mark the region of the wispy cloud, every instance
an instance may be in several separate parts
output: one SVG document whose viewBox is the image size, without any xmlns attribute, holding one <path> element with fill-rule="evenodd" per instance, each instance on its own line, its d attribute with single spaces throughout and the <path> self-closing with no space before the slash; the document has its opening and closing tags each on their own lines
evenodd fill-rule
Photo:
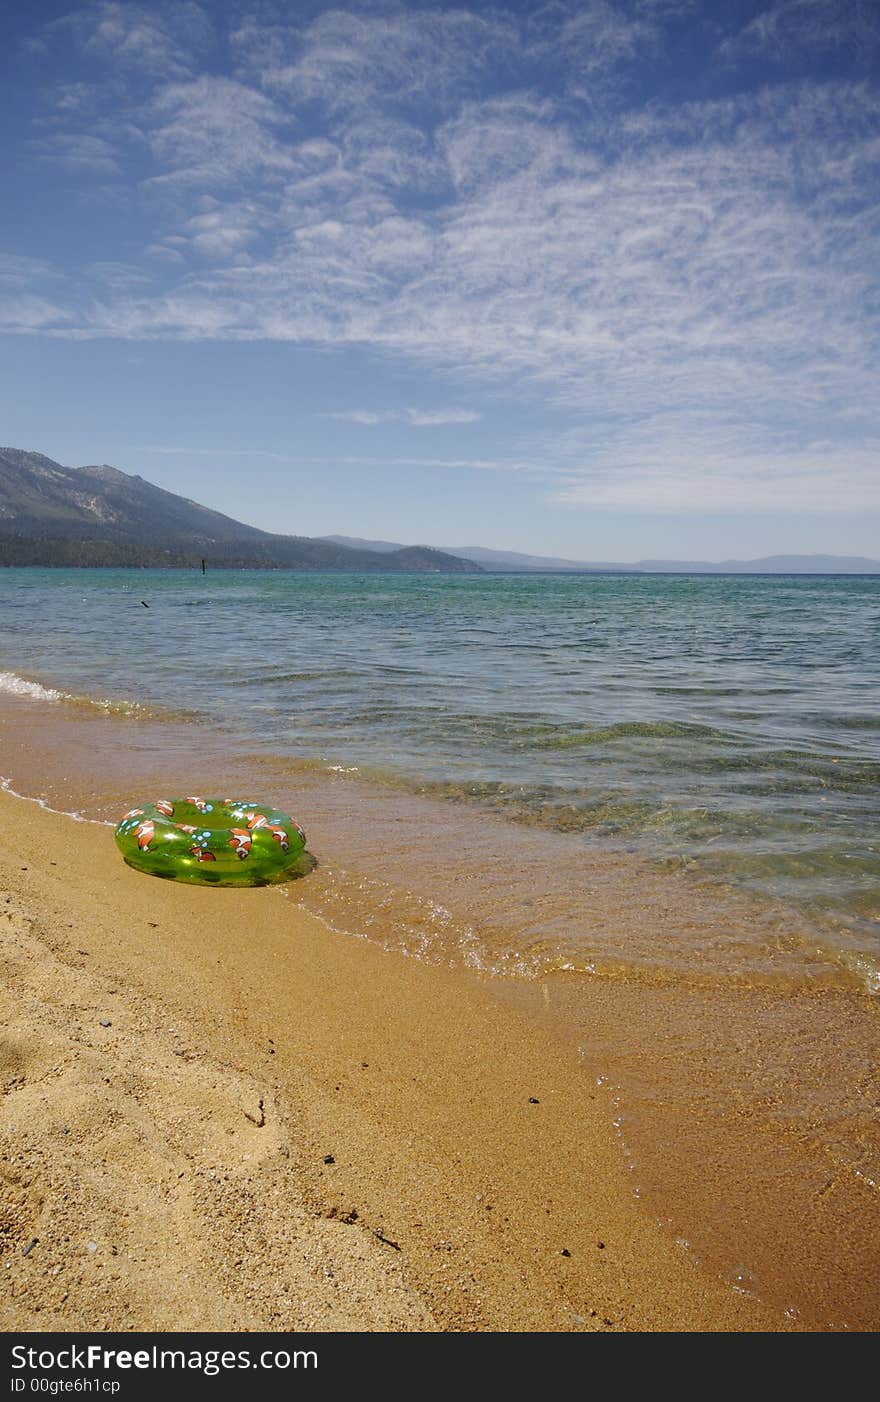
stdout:
<svg viewBox="0 0 880 1402">
<path fill-rule="evenodd" d="M 734 30 L 721 45 L 720 52 L 729 60 L 742 61 L 771 58 L 787 64 L 794 64 L 804 55 L 818 51 L 867 65 L 874 62 L 880 48 L 880 31 L 876 9 L 870 0 L 801 0 L 776 0 L 758 10 L 741 29 Z"/>
<path fill-rule="evenodd" d="M 726 85 L 729 96 L 679 100 L 635 88 L 647 64 L 669 62 L 676 23 L 699 7 L 682 0 L 596 0 L 511 9 L 384 6 L 329 10 L 295 23 L 267 19 L 265 10 L 237 17 L 220 37 L 199 6 L 90 5 L 65 22 L 68 39 L 113 81 L 137 68 L 117 103 L 117 135 L 75 78 L 58 97 L 43 149 L 84 177 L 115 175 L 141 213 L 149 285 L 117 279 L 101 292 L 49 289 L 40 273 L 16 288 L 6 322 L 20 330 L 87 337 L 276 340 L 402 357 L 459 380 L 532 397 L 569 426 L 566 435 L 524 445 L 526 459 L 566 501 L 661 510 L 700 501 L 767 505 L 794 492 L 814 511 L 871 504 L 877 459 L 878 241 L 880 237 L 880 99 L 869 75 L 792 73 L 790 55 L 811 50 L 875 52 L 880 26 L 874 7 L 826 0 L 775 0 L 741 25 L 725 13 L 699 31 L 718 35 L 701 87 L 750 56 L 761 59 L 761 83 Z M 340 409 L 335 417 L 362 425 L 474 423 L 477 410 L 424 411 Z M 843 485 L 838 493 L 822 485 L 822 463 Z"/>
<path fill-rule="evenodd" d="M 345 466 L 368 469 L 390 466 L 409 468 L 471 470 L 504 473 L 519 473 L 528 469 L 529 463 L 512 457 L 496 458 L 420 456 L 416 455 L 310 454 L 282 454 L 256 447 L 236 448 L 187 447 L 182 445 L 147 444 L 135 446 L 136 450 L 160 456 L 224 458 L 267 460 L 275 462 L 308 467 Z"/>
<path fill-rule="evenodd" d="M 56 278 L 58 274 L 56 269 L 45 260 L 17 254 L 0 252 L 0 286 L 23 288 L 31 287 L 35 282 Z"/>
<path fill-rule="evenodd" d="M 169 0 L 156 6 L 117 0 L 98 0 L 47 24 L 31 45 L 46 50 L 54 44 L 75 45 L 89 59 L 110 64 L 115 68 L 162 78 L 187 73 L 196 62 L 210 51 L 214 32 L 205 8 L 188 0 Z"/>
<path fill-rule="evenodd" d="M 150 278 L 137 266 L 120 262 L 100 261 L 87 266 L 84 272 L 87 277 L 116 291 L 127 291 L 150 283 Z"/>
<path fill-rule="evenodd" d="M 551 493 L 557 501 L 613 510 L 637 510 L 668 514 L 725 514 L 758 511 L 783 514 L 794 510 L 827 514 L 880 509 L 880 436 L 870 431 L 843 443 L 827 437 L 803 441 L 796 435 L 774 433 L 766 425 L 724 420 L 708 414 L 674 412 L 654 415 L 640 423 L 594 435 L 573 435 L 554 465 L 559 478 Z"/>
<path fill-rule="evenodd" d="M 357 409 L 333 412 L 328 416 L 335 419 L 354 423 L 365 426 L 373 426 L 390 423 L 399 422 L 415 427 L 431 427 L 447 425 L 458 425 L 478 422 L 482 417 L 481 413 L 472 409 L 453 408 L 433 410 L 424 410 L 417 408 L 403 408 L 392 410 L 379 410 Z"/>
<path fill-rule="evenodd" d="M 291 126 L 291 119 L 263 94 L 229 78 L 204 75 L 192 80 L 164 85 L 156 93 L 143 115 L 149 124 L 147 138 L 161 170 L 155 179 L 216 188 L 290 174 L 298 168 L 295 156 L 279 138 L 278 129 Z"/>
<path fill-rule="evenodd" d="M 37 332 L 47 332 L 64 326 L 70 317 L 63 306 L 46 298 L 30 294 L 11 294 L 0 292 L 0 332 L 7 334 L 27 334 Z"/>
<path fill-rule="evenodd" d="M 252 21 L 244 23 L 235 36 L 243 62 L 266 89 L 284 94 L 295 103 L 319 102 L 336 111 L 373 113 L 386 107 L 398 111 L 417 104 L 420 113 L 441 110 L 460 96 L 477 92 L 482 81 L 500 71 L 518 56 L 522 43 L 516 22 L 498 10 L 432 9 L 412 10 L 390 6 L 384 14 L 336 9 L 320 15 L 304 26 L 276 27 L 268 32 Z"/>
<path fill-rule="evenodd" d="M 58 269 L 46 261 L 22 255 L 0 253 L 0 332 L 7 334 L 31 334 L 45 332 L 63 326 L 69 317 L 63 304 L 64 280 Z"/>
<path fill-rule="evenodd" d="M 55 133 L 33 143 L 36 153 L 45 160 L 58 163 L 75 173 L 87 173 L 103 176 L 115 176 L 121 172 L 112 143 L 101 137 L 84 133 L 75 134 Z"/>
</svg>

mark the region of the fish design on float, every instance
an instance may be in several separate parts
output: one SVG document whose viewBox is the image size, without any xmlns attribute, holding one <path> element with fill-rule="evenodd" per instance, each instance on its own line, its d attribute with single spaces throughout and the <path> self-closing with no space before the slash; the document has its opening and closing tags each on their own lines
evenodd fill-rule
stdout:
<svg viewBox="0 0 880 1402">
<path fill-rule="evenodd" d="M 289 839 L 287 833 L 283 827 L 269 825 L 268 829 L 270 832 L 274 841 L 279 845 L 284 853 L 287 853 L 289 849 Z"/>
<path fill-rule="evenodd" d="M 190 794 L 187 798 L 158 798 L 129 809 L 117 826 L 115 838 L 127 864 L 147 874 L 212 885 L 253 886 L 288 880 L 304 873 L 296 860 L 305 847 L 305 833 L 291 816 L 268 805 L 236 799 L 223 800 Z M 194 819 L 188 822 L 176 820 L 185 817 Z"/>
<path fill-rule="evenodd" d="M 232 828 L 228 844 L 233 849 L 240 860 L 246 859 L 251 851 L 252 839 L 251 833 L 246 829 Z"/>
</svg>

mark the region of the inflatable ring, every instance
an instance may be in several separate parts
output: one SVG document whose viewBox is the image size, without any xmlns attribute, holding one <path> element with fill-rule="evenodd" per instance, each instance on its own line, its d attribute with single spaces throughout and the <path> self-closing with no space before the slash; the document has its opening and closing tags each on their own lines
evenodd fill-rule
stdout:
<svg viewBox="0 0 880 1402">
<path fill-rule="evenodd" d="M 119 822 L 114 836 L 126 863 L 137 870 L 160 877 L 193 883 L 227 886 L 258 886 L 286 880 L 293 875 L 306 843 L 304 830 L 287 815 L 263 805 L 231 799 L 217 800 L 192 796 L 181 799 L 159 799 L 131 809 Z"/>
</svg>

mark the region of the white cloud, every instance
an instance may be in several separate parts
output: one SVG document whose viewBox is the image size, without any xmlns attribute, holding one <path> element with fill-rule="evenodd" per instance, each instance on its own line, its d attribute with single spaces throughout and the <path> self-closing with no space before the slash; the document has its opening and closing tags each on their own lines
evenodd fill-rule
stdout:
<svg viewBox="0 0 880 1402">
<path fill-rule="evenodd" d="M 42 259 L 0 252 L 0 334 L 29 334 L 49 332 L 69 322 L 70 314 L 63 304 L 65 288 L 63 276 L 55 266 Z"/>
<path fill-rule="evenodd" d="M 261 233 L 262 212 L 257 204 L 247 201 L 236 202 L 216 203 L 189 218 L 183 227 L 185 238 L 192 251 L 208 260 L 220 258 L 227 259 L 240 255 Z"/>
<path fill-rule="evenodd" d="M 522 94 L 464 104 L 457 115 L 442 125 L 437 131 L 437 143 L 443 154 L 454 189 L 460 193 L 476 192 L 488 184 L 496 185 L 526 170 L 542 169 L 549 175 L 552 164 L 571 149 L 570 139 L 564 129 L 557 130 L 553 122 L 557 115 L 552 102 Z"/>
<path fill-rule="evenodd" d="M 95 301 L 48 299 L 35 271 L 20 329 L 130 338 L 285 340 L 402 356 L 469 383 L 504 387 L 583 427 L 563 441 L 529 443 L 522 460 L 568 500 L 664 510 L 671 502 L 769 502 L 799 483 L 810 510 L 832 509 L 835 494 L 822 480 L 823 462 L 842 477 L 838 502 L 873 504 L 871 473 L 877 466 L 878 225 L 880 221 L 880 103 L 868 81 L 790 78 L 700 102 L 625 101 L 619 75 L 639 76 L 643 58 L 663 54 L 666 18 L 689 9 L 673 0 L 549 4 L 528 11 L 377 7 L 329 11 L 297 26 L 244 19 L 233 34 L 234 70 L 220 74 L 197 64 L 213 42 L 203 11 L 104 4 L 86 8 L 70 30 L 92 59 L 103 57 L 117 74 L 140 51 L 152 85 L 133 89 L 117 113 L 118 130 L 154 162 L 129 192 L 144 214 L 144 245 L 157 275 L 156 293 L 117 280 Z M 837 54 L 858 35 L 863 55 L 880 30 L 864 6 L 779 0 L 724 43 L 724 62 L 751 53 L 828 43 Z M 68 165 L 91 155 L 126 170 L 106 121 L 80 130 L 89 95 L 71 80 L 55 113 L 65 125 L 48 139 Z M 341 410 L 339 416 L 364 425 L 474 423 L 477 411 Z M 599 417 L 604 436 L 594 442 L 586 428 Z"/>
<path fill-rule="evenodd" d="M 16 295 L 0 293 L 0 332 L 7 334 L 23 334 L 50 330 L 64 324 L 69 319 L 69 315 L 62 306 L 43 297 L 29 294 Z"/>
<path fill-rule="evenodd" d="M 71 134 L 57 133 L 46 137 L 34 144 L 42 158 L 66 167 L 74 173 L 91 173 L 102 176 L 116 176 L 121 172 L 112 144 L 100 136 L 83 133 Z"/>
<path fill-rule="evenodd" d="M 758 57 L 776 59 L 791 63 L 805 53 L 819 51 L 870 64 L 875 59 L 880 43 L 876 8 L 871 0 L 776 0 L 760 10 L 738 31 L 730 35 L 722 46 L 722 53 L 731 60 L 748 61 Z"/>
<path fill-rule="evenodd" d="M 286 95 L 292 103 L 320 102 L 335 110 L 359 111 L 387 108 L 393 112 L 410 103 L 440 109 L 461 94 L 475 91 L 480 80 L 519 51 L 520 41 L 516 23 L 501 12 L 429 9 L 415 11 L 393 8 L 382 14 L 333 10 L 320 15 L 302 28 L 274 28 L 268 35 L 252 22 L 241 27 L 237 37 L 243 58 L 268 89 Z"/>
<path fill-rule="evenodd" d="M 470 423 L 477 422 L 483 417 L 479 412 L 465 409 L 452 409 L 432 411 L 428 410 L 409 409 L 405 411 L 407 418 L 407 422 L 414 426 L 421 426 L 428 427 L 440 425 Z"/>
<path fill-rule="evenodd" d="M 359 409 L 335 412 L 329 416 L 335 419 L 355 423 L 365 426 L 373 426 L 394 422 L 400 422 L 416 427 L 430 427 L 478 422 L 483 417 L 480 413 L 471 409 L 453 408 L 434 410 L 424 410 L 416 408 L 404 408 L 393 410 L 373 410 Z"/>
<path fill-rule="evenodd" d="M 513 458 L 501 458 L 497 459 L 464 457 L 448 458 L 435 457 L 355 455 L 285 454 L 253 447 L 231 449 L 223 448 L 188 447 L 182 445 L 147 444 L 135 445 L 137 450 L 162 456 L 262 459 L 299 466 L 350 466 L 368 469 L 386 466 L 394 466 L 414 468 L 491 471 L 502 473 L 518 473 L 529 465 Z"/>
<path fill-rule="evenodd" d="M 100 261 L 87 266 L 84 270 L 86 276 L 112 289 L 125 291 L 142 286 L 150 281 L 149 277 L 137 266 L 120 262 Z"/>
<path fill-rule="evenodd" d="M 190 0 L 172 0 L 168 3 L 151 6 L 105 0 L 82 7 L 46 26 L 42 41 L 45 46 L 54 43 L 68 44 L 72 40 L 90 58 L 107 62 L 117 68 L 133 70 L 140 74 L 165 76 L 183 74 L 211 45 L 212 27 L 205 10 Z"/>
<path fill-rule="evenodd" d="M 147 256 L 158 259 L 168 264 L 179 264 L 184 262 L 184 257 L 178 249 L 166 243 L 157 243 L 147 245 L 144 251 Z"/>
<path fill-rule="evenodd" d="M 26 289 L 43 280 L 57 276 L 57 270 L 45 260 L 0 251 L 0 286 Z"/>
<path fill-rule="evenodd" d="M 729 422 L 708 414 L 658 414 L 623 431 L 614 427 L 578 447 L 573 440 L 555 465 L 559 480 L 550 493 L 555 500 L 603 509 L 671 514 L 723 514 L 757 511 L 774 513 L 798 511 L 828 514 L 880 510 L 880 434 L 845 444 L 825 439 L 795 443 L 769 431 L 766 425 Z"/>
<path fill-rule="evenodd" d="M 145 114 L 151 123 L 147 140 L 163 170 L 158 179 L 221 187 L 243 181 L 274 179 L 297 169 L 296 157 L 278 137 L 277 128 L 287 126 L 288 120 L 273 102 L 260 93 L 226 77 L 201 76 L 191 81 L 166 84 L 157 91 Z"/>
<path fill-rule="evenodd" d="M 576 69 L 576 77 L 584 74 L 592 78 L 659 46 L 660 32 L 656 15 L 649 7 L 607 2 L 603 0 L 590 0 L 574 6 L 558 34 L 553 35 L 551 49 L 554 53 L 559 44 L 568 52 Z"/>
</svg>

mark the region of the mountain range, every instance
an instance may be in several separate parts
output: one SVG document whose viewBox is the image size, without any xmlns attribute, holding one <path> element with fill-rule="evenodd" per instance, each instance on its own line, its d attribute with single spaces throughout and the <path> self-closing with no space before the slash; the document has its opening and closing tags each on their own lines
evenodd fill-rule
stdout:
<svg viewBox="0 0 880 1402">
<path fill-rule="evenodd" d="M 337 535 L 318 538 L 273 534 L 245 524 L 109 465 L 68 468 L 38 453 L 14 448 L 0 448 L 0 565 L 197 566 L 203 558 L 211 567 L 442 573 L 523 572 L 618 573 L 827 573 L 880 574 L 880 561 L 860 557 L 781 555 L 752 560 L 698 561 L 643 560 L 635 563 L 587 562 L 472 546 L 435 548 Z"/>
<path fill-rule="evenodd" d="M 491 572 L 598 573 L 787 574 L 791 573 L 838 574 L 880 574 L 880 560 L 863 557 L 828 555 L 776 555 L 747 560 L 730 559 L 719 562 L 645 559 L 634 563 L 577 561 L 563 558 L 539 556 L 478 546 L 443 546 L 443 550 L 474 563 Z M 322 539 L 353 548 L 385 554 L 400 549 L 399 545 L 388 541 L 333 535 Z"/>
<path fill-rule="evenodd" d="M 197 566 L 202 559 L 214 567 L 247 567 L 321 570 L 480 573 L 481 566 L 428 547 L 396 547 L 380 555 L 326 540 L 272 534 L 242 523 L 108 465 L 67 468 L 40 454 L 12 448 L 0 448 L 0 565 Z"/>
</svg>

